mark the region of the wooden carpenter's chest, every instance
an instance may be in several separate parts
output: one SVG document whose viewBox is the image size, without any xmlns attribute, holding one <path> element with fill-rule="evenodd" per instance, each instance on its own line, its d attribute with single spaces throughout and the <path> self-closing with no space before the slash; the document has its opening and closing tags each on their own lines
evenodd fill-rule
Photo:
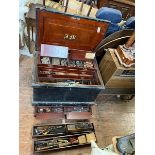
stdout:
<svg viewBox="0 0 155 155">
<path fill-rule="evenodd" d="M 37 9 L 36 12 L 37 41 L 36 45 L 37 51 L 35 55 L 35 59 L 33 75 L 33 105 L 50 105 L 53 103 L 80 103 L 93 103 L 100 91 L 104 89 L 104 85 L 100 74 L 97 62 L 96 62 L 94 50 L 101 40 L 103 39 L 109 25 L 107 21 L 100 20 L 84 17 L 61 13 L 56 11 L 44 8 L 42 9 Z"/>
<path fill-rule="evenodd" d="M 34 154 L 35 153 L 60 150 L 68 148 L 90 145 L 90 140 L 96 141 L 97 139 L 95 133 L 94 125 L 88 121 L 93 111 L 92 104 L 94 104 L 96 98 L 101 90 L 105 89 L 96 59 L 94 51 L 96 47 L 101 41 L 103 39 L 109 25 L 110 24 L 106 21 L 66 14 L 44 8 L 42 9 L 36 9 L 36 15 L 37 41 L 36 45 L 37 51 L 34 56 L 33 85 L 33 99 L 32 104 L 34 106 L 34 113 L 36 118 L 45 120 L 46 119 L 62 119 L 63 124 L 42 124 L 33 126 L 32 133 Z M 65 123 L 65 119 L 78 119 L 79 122 L 71 124 Z"/>
<path fill-rule="evenodd" d="M 135 86 L 135 68 L 133 67 L 127 68 L 121 65 L 120 64 L 114 52 L 114 49 L 108 49 L 106 53 L 102 59 L 99 65 L 99 68 L 106 88 L 134 88 Z"/>
</svg>

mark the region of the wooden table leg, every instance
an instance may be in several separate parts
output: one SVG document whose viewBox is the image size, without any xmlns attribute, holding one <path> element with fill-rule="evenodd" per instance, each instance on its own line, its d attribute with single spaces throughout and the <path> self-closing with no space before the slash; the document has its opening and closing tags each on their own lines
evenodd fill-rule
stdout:
<svg viewBox="0 0 155 155">
<path fill-rule="evenodd" d="M 34 41 L 33 36 L 33 26 L 31 26 L 32 32 L 32 41 Z"/>
<path fill-rule="evenodd" d="M 30 48 L 30 26 L 29 19 L 27 19 L 27 27 L 28 39 L 28 48 L 30 53 L 31 53 Z"/>
</svg>

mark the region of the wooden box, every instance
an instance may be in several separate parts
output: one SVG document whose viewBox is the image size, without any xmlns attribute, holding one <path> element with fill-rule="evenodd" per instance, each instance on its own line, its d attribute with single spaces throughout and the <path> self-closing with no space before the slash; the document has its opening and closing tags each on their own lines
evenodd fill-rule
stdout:
<svg viewBox="0 0 155 155">
<path fill-rule="evenodd" d="M 32 131 L 33 145 L 34 154 L 35 153 L 43 152 L 47 151 L 60 150 L 67 148 L 69 148 L 86 145 L 90 144 L 90 140 L 92 140 L 96 141 L 96 137 L 93 123 L 87 122 L 77 122 L 79 123 L 71 124 L 61 124 L 53 125 L 49 124 L 41 125 L 37 125 L 33 126 Z"/>
<path fill-rule="evenodd" d="M 135 86 L 135 68 L 133 67 L 127 68 L 121 65 L 120 64 L 115 54 L 114 49 L 108 49 L 106 53 L 102 59 L 99 65 L 99 68 L 106 88 L 134 88 Z"/>
<path fill-rule="evenodd" d="M 35 60 L 33 76 L 33 105 L 45 104 L 47 105 L 51 103 L 58 102 L 66 103 L 67 102 L 94 102 L 97 96 L 102 89 L 104 89 L 104 85 L 101 77 L 95 57 L 94 49 L 104 37 L 105 34 L 109 25 L 108 21 L 99 20 L 91 18 L 79 16 L 71 15 L 66 13 L 62 13 L 51 10 L 45 9 L 36 9 L 37 23 L 37 41 L 36 46 L 38 51 L 35 56 Z"/>
</svg>

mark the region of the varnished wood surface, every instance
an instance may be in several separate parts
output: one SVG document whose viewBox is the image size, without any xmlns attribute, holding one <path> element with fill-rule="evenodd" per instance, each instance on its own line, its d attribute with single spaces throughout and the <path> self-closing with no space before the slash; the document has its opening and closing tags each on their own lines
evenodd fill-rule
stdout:
<svg viewBox="0 0 155 155">
<path fill-rule="evenodd" d="M 59 105 L 57 106 L 38 106 L 40 107 L 35 106 L 34 109 L 34 115 L 36 118 L 37 119 L 45 120 L 46 119 L 66 119 L 64 118 L 71 119 L 87 119 L 91 118 L 92 111 L 91 108 L 93 106 L 86 105 L 82 107 L 85 108 L 83 107 L 88 108 L 90 109 L 87 111 L 77 112 L 79 111 L 74 111 L 74 107 L 75 109 L 77 108 L 75 104 L 75 106 L 65 106 Z M 38 109 L 42 109 L 45 108 L 60 108 L 63 110 L 61 111 L 57 111 L 59 112 L 54 111 L 46 112 L 42 113 L 44 112 L 38 112 Z M 78 106 L 79 108 L 81 107 L 79 106 Z"/>
<path fill-rule="evenodd" d="M 97 101 L 97 105 L 96 109 L 94 106 L 93 114 L 94 114 L 92 119 L 90 120 L 94 123 L 97 139 L 97 143 L 99 147 L 103 148 L 107 146 L 112 143 L 112 137 L 117 136 L 121 136 L 134 133 L 134 123 L 135 125 L 134 118 L 134 111 L 135 107 L 134 100 L 127 102 L 116 99 L 113 97 L 105 95 L 104 96 L 103 94 L 98 96 Z M 34 110 L 31 104 L 32 100 L 32 86 L 31 88 L 32 80 L 32 71 L 33 59 L 34 58 L 30 59 L 26 57 L 23 57 L 21 62 L 20 63 L 20 68 L 19 95 L 19 111 L 20 109 L 19 118 L 19 154 L 22 155 L 32 155 L 32 127 L 34 124 L 45 123 L 43 124 L 50 123 L 54 124 L 57 123 L 62 123 L 62 120 L 56 119 L 58 120 L 38 120 L 34 117 L 33 116 L 33 110 Z M 53 152 L 48 153 L 44 153 L 44 155 L 90 155 L 91 150 L 89 145 L 88 147 L 77 148 L 51 153 Z"/>
<path fill-rule="evenodd" d="M 135 1 L 133 0 L 113 0 L 113 1 L 126 4 L 130 5 L 135 6 Z"/>
<path fill-rule="evenodd" d="M 38 49 L 40 49 L 40 45 L 43 44 L 66 46 L 70 48 L 68 49 L 75 49 L 89 51 L 93 51 L 100 41 L 103 39 L 108 27 L 109 23 L 106 22 L 87 19 L 81 17 L 68 15 L 67 14 L 65 15 L 61 13 L 56 13 L 44 10 L 39 10 L 39 8 L 37 12 L 38 16 L 38 18 L 37 25 L 38 23 L 37 30 L 37 41 Z M 74 35 L 76 37 L 73 39 L 68 39 L 72 36 Z M 68 34 L 69 38 L 66 38 Z"/>
</svg>

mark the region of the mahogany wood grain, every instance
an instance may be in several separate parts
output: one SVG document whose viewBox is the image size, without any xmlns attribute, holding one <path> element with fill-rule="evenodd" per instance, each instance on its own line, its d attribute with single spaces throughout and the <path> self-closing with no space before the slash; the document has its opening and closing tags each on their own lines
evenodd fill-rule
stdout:
<svg viewBox="0 0 155 155">
<path fill-rule="evenodd" d="M 47 72 L 53 72 L 58 73 L 62 73 L 66 74 L 64 73 L 68 74 L 66 73 L 79 74 L 88 75 L 92 75 L 94 72 L 89 71 L 85 70 L 87 71 L 73 70 L 66 69 L 64 70 L 65 69 L 52 68 L 48 69 L 44 68 L 43 70 L 42 68 L 42 72 L 40 69 L 40 73 Z"/>
<path fill-rule="evenodd" d="M 65 117 L 64 113 L 61 113 L 53 112 L 51 113 L 37 113 L 37 115 L 35 117 L 36 119 L 41 120 L 56 119 L 64 119 Z"/>
<path fill-rule="evenodd" d="M 91 68 L 87 69 L 89 68 L 86 69 L 78 67 L 62 66 L 55 65 L 47 64 L 38 64 L 38 68 L 41 70 L 53 68 L 62 69 L 66 69 L 64 70 L 69 69 L 76 70 L 89 71 L 95 71 L 95 68 Z"/>
<path fill-rule="evenodd" d="M 46 9 L 40 10 L 38 8 L 37 16 L 38 14 L 38 25 L 37 38 L 38 36 L 37 43 L 38 48 L 40 51 L 41 44 L 57 45 L 62 46 L 66 46 L 70 48 L 68 49 L 75 49 L 89 51 L 93 51 L 100 41 L 103 39 L 106 32 L 109 24 L 108 22 L 92 20 L 83 18 L 79 16 L 80 17 L 77 17 L 66 14 L 65 15 L 61 13 L 52 12 L 45 10 Z M 67 35 L 75 35 L 75 39 L 69 40 L 71 39 L 65 39 L 63 38 Z"/>
<path fill-rule="evenodd" d="M 88 74 L 87 76 L 83 75 L 64 75 L 66 74 L 62 75 L 58 75 L 52 74 L 54 75 L 50 74 L 51 75 L 47 74 L 40 74 L 39 72 L 39 77 L 48 77 L 57 79 L 61 78 L 62 79 L 66 79 L 79 80 L 79 79 L 83 80 L 86 79 L 84 80 L 89 80 L 93 79 L 93 76 L 91 75 L 89 76 Z"/>
</svg>

